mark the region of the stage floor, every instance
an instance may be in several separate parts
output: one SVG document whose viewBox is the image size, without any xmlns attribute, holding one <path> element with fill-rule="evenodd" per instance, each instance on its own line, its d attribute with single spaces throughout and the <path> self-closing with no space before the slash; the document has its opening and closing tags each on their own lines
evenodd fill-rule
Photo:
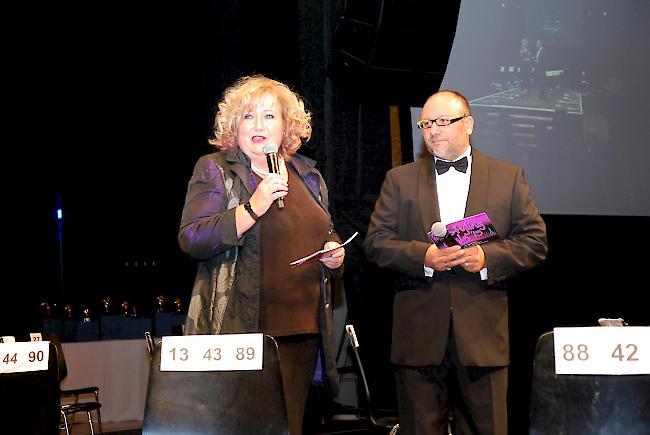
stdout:
<svg viewBox="0 0 650 435">
<path fill-rule="evenodd" d="M 564 112 L 579 115 L 583 115 L 582 94 L 574 90 L 565 89 L 560 86 L 552 87 L 546 90 L 545 98 L 540 98 L 539 90 L 534 88 L 528 89 L 522 87 L 517 86 L 475 99 L 469 102 L 474 107 L 484 107 L 526 110 L 545 112 Z"/>
</svg>

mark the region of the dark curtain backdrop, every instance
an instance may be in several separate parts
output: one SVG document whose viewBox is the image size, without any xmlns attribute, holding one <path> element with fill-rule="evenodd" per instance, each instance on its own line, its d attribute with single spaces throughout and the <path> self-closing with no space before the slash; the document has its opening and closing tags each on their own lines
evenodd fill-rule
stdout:
<svg viewBox="0 0 650 435">
<path fill-rule="evenodd" d="M 211 150 L 207 143 L 216 104 L 226 86 L 242 74 L 262 73 L 287 82 L 302 94 L 313 114 L 314 136 L 301 152 L 317 160 L 332 192 L 332 213 L 342 238 L 359 230 L 360 236 L 347 248 L 346 271 L 342 281 L 349 312 L 369 356 L 368 376 L 380 405 L 394 407 L 393 378 L 388 360 L 393 289 L 391 273 L 367 263 L 361 248 L 370 215 L 386 170 L 392 166 L 389 105 L 398 105 L 402 122 L 409 108 L 394 101 L 381 101 L 382 91 L 400 82 L 374 84 L 364 96 L 327 74 L 341 4 L 331 0 L 293 0 L 278 2 L 243 0 L 230 2 L 114 2 L 57 4 L 32 2 L 11 14 L 18 26 L 9 43 L 9 129 L 14 133 L 4 165 L 7 174 L 6 247 L 3 334 L 22 334 L 38 327 L 41 301 L 96 304 L 102 297 L 131 298 L 147 310 L 156 294 L 189 298 L 196 265 L 179 251 L 176 238 L 186 187 L 195 159 Z M 623 317 L 632 324 L 648 324 L 648 315 L 642 303 L 648 242 L 648 217 L 544 216 L 549 228 L 549 261 L 515 280 L 511 297 L 512 364 L 510 381 L 512 433 L 526 432 L 533 348 L 538 335 L 556 326 L 593 325 L 599 317 Z M 54 215 L 59 197 L 64 211 L 61 241 Z M 422 102 L 435 89 L 421 89 Z M 405 162 L 413 158 L 406 153 L 402 157 Z"/>
</svg>

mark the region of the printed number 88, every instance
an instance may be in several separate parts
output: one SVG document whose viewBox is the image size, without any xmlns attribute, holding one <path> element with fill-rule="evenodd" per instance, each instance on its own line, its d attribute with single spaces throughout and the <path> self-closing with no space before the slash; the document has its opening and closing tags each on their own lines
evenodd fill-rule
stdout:
<svg viewBox="0 0 650 435">
<path fill-rule="evenodd" d="M 565 344 L 563 347 L 564 352 L 562 357 L 567 361 L 573 361 L 576 357 L 574 353 L 574 349 L 573 345 L 569 344 Z M 578 344 L 577 349 L 577 358 L 582 361 L 585 361 L 589 359 L 588 348 L 585 344 Z"/>
</svg>

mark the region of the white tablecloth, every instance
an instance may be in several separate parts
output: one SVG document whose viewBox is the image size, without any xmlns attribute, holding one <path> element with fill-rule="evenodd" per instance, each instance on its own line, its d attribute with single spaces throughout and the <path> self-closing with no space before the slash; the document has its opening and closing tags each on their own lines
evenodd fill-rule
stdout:
<svg viewBox="0 0 650 435">
<path fill-rule="evenodd" d="M 101 410 L 102 422 L 111 422 L 135 420 L 143 420 L 150 364 L 145 340 L 140 338 L 135 340 L 107 340 L 103 341 L 62 343 L 68 372 L 67 376 L 61 384 L 61 389 L 68 389 L 99 386 L 99 399 L 102 405 Z"/>
</svg>

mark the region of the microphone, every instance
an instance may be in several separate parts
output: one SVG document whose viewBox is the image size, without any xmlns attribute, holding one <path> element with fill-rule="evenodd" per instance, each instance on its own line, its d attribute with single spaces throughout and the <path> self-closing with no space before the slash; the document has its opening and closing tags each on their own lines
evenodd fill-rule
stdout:
<svg viewBox="0 0 650 435">
<path fill-rule="evenodd" d="M 433 235 L 443 240 L 435 243 L 440 248 L 443 243 L 448 247 L 460 244 L 448 233 L 446 226 L 440 222 L 436 222 L 431 226 L 431 231 Z"/>
<path fill-rule="evenodd" d="M 270 173 L 280 174 L 279 160 L 277 154 L 278 150 L 278 145 L 270 143 L 263 146 L 263 151 L 267 159 L 268 169 Z M 283 198 L 278 198 L 276 201 L 279 209 L 284 208 L 284 203 Z"/>
</svg>

